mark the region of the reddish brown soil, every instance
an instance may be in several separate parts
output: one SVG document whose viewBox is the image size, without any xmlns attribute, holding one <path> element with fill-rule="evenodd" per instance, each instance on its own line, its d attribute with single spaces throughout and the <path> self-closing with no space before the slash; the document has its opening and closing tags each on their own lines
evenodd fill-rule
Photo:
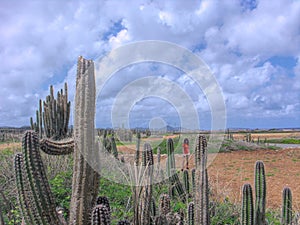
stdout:
<svg viewBox="0 0 300 225">
<path fill-rule="evenodd" d="M 293 206 L 295 210 L 300 210 L 300 148 L 276 150 L 239 151 L 236 151 L 227 153 L 209 154 L 208 159 L 208 170 L 211 187 L 214 196 L 220 200 L 223 200 L 228 197 L 232 203 L 240 203 L 241 199 L 241 191 L 243 184 L 250 183 L 254 189 L 254 169 L 256 160 L 261 160 L 264 162 L 267 182 L 267 208 L 280 208 L 283 188 L 287 186 L 291 188 L 293 195 Z M 123 146 L 119 146 L 119 150 L 123 152 L 127 162 L 132 161 L 133 159 L 134 148 L 130 150 Z M 180 155 L 176 155 L 176 164 L 178 169 L 180 170 L 182 166 L 182 161 L 183 157 Z M 190 158 L 190 168 L 194 168 L 194 158 L 192 154 Z M 162 155 L 161 160 L 162 167 L 165 165 L 166 155 Z"/>
<path fill-rule="evenodd" d="M 293 207 L 298 210 L 300 209 L 300 148 L 296 149 L 270 150 L 246 151 L 240 151 L 228 153 L 219 153 L 210 165 L 209 170 L 210 184 L 211 182 L 214 192 L 218 197 L 223 198 L 228 197 L 233 202 L 240 202 L 242 185 L 246 183 L 250 183 L 254 189 L 254 168 L 256 160 L 262 160 L 265 165 L 267 184 L 267 206 L 270 208 L 277 208 L 281 206 L 282 190 L 285 186 L 289 186 L 291 188 L 293 195 Z"/>
</svg>

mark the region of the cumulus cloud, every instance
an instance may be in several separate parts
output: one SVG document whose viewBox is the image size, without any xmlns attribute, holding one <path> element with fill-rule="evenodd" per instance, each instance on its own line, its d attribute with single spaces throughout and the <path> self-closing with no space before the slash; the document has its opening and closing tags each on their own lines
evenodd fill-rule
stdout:
<svg viewBox="0 0 300 225">
<path fill-rule="evenodd" d="M 50 84 L 54 84 L 56 90 L 60 89 L 65 81 L 69 83 L 70 99 L 74 98 L 77 56 L 82 55 L 87 58 L 94 59 L 117 47 L 130 42 L 153 39 L 173 42 L 192 51 L 205 61 L 215 76 L 223 92 L 228 114 L 228 126 L 238 126 L 238 121 L 244 120 L 249 127 L 272 126 L 284 126 L 278 120 L 285 121 L 286 126 L 297 126 L 295 118 L 299 118 L 300 112 L 299 100 L 300 96 L 300 1 L 280 0 L 269 4 L 269 0 L 253 1 L 217 1 L 213 0 L 191 1 L 148 1 L 144 0 L 128 1 L 49 1 L 41 3 L 37 1 L 18 1 L 14 0 L 1 2 L 0 17 L 0 30 L 1 34 L 0 55 L 2 62 L 0 72 L 0 110 L 1 126 L 8 125 L 18 126 L 27 125 L 30 117 L 34 115 L 39 98 L 45 98 Z M 143 65 L 122 70 L 119 74 L 108 83 L 101 100 L 101 108 L 105 113 L 104 118 L 108 117 L 114 98 L 123 86 L 143 76 L 161 76 L 181 86 L 192 99 L 201 115 L 209 111 L 209 104 L 200 89 L 180 71 L 159 65 Z M 276 65 L 271 57 L 289 57 L 296 60 L 296 65 L 292 66 Z M 135 109 L 142 115 L 142 108 L 155 103 L 153 99 L 148 102 L 139 102 Z M 259 117 L 264 117 L 266 122 L 260 123 Z"/>
</svg>

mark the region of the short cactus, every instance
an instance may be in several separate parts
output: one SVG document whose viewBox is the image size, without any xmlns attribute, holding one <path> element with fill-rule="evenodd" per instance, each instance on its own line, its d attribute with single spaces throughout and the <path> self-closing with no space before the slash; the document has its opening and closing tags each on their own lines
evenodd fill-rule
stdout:
<svg viewBox="0 0 300 225">
<path fill-rule="evenodd" d="M 250 184 L 246 184 L 243 186 L 242 199 L 242 205 L 241 220 L 241 224 L 244 225 L 254 225 L 254 211 L 253 202 L 252 189 Z"/>
<path fill-rule="evenodd" d="M 170 200 L 170 198 L 168 194 L 162 194 L 160 197 L 160 213 L 163 215 L 165 215 L 169 213 L 171 209 Z"/>
<path fill-rule="evenodd" d="M 103 204 L 98 204 L 100 205 L 96 205 L 92 211 L 91 224 L 92 225 L 110 225 L 110 214 L 108 208 Z"/>
<path fill-rule="evenodd" d="M 283 189 L 282 200 L 283 200 L 282 204 L 282 208 L 281 223 L 283 225 L 291 225 L 292 223 L 292 193 L 290 189 L 291 188 L 286 187 Z"/>
<path fill-rule="evenodd" d="M 266 207 L 266 182 L 264 165 L 262 161 L 258 161 L 256 162 L 255 175 L 255 191 L 256 195 L 255 206 L 255 224 L 260 225 L 265 225 L 266 223 L 265 215 Z"/>
<path fill-rule="evenodd" d="M 109 213 L 110 214 L 111 214 L 111 210 L 109 201 L 107 197 L 105 196 L 98 196 L 96 201 L 96 205 L 101 205 L 99 204 L 105 205 Z"/>
</svg>

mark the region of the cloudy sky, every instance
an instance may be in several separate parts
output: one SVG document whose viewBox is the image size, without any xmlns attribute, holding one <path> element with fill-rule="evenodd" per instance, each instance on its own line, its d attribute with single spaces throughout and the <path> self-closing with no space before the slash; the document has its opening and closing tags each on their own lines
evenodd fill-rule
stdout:
<svg viewBox="0 0 300 225">
<path fill-rule="evenodd" d="M 56 0 L 38 1 L 0 0 L 0 55 L 1 59 L 0 76 L 0 126 L 18 126 L 29 125 L 29 118 L 34 115 L 40 98 L 46 98 L 50 84 L 54 85 L 56 90 L 62 88 L 64 82 L 68 82 L 71 101 L 74 97 L 77 57 L 81 55 L 86 58 L 97 60 L 112 50 L 126 44 L 147 40 L 159 40 L 174 43 L 191 51 L 205 62 L 216 79 L 222 91 L 227 113 L 227 127 L 269 128 L 290 127 L 300 127 L 300 1 L 284 0 L 271 1 L 267 0 L 189 1 L 180 0 L 176 1 L 107 1 L 94 0 L 84 1 L 72 0 L 60 1 Z M 203 91 L 182 71 L 169 65 L 145 62 L 127 67 L 115 73 L 107 82 L 97 101 L 97 125 L 104 127 L 111 126 L 111 115 L 114 107 L 122 111 L 122 105 L 115 106 L 116 99 L 130 99 L 133 104 L 128 115 L 130 126 L 159 126 L 163 123 L 178 127 L 182 121 L 179 105 L 162 96 L 136 96 L 137 92 L 128 92 L 129 88 L 143 88 L 148 94 L 161 89 L 159 78 L 174 84 L 190 98 L 193 107 L 197 111 L 201 128 L 209 128 L 212 116 L 210 105 Z M 157 78 L 142 84 L 137 82 L 144 77 Z"/>
</svg>

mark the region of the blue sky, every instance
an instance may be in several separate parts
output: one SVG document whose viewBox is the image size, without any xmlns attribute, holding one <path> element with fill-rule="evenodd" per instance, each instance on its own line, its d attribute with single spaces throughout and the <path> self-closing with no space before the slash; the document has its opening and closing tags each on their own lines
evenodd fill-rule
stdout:
<svg viewBox="0 0 300 225">
<path fill-rule="evenodd" d="M 71 101 L 74 97 L 77 57 L 81 55 L 89 59 L 95 59 L 115 48 L 133 42 L 147 40 L 159 40 L 171 42 L 188 49 L 201 58 L 209 67 L 221 87 L 226 106 L 228 127 L 267 128 L 292 127 L 300 127 L 300 1 L 284 0 L 271 1 L 267 0 L 253 1 L 230 0 L 226 1 L 203 0 L 199 1 L 141 1 L 87 1 L 69 0 L 33 1 L 1 0 L 0 5 L 0 30 L 1 34 L 0 49 L 1 62 L 0 73 L 0 126 L 18 126 L 29 125 L 29 118 L 35 114 L 39 99 L 47 96 L 49 84 L 54 84 L 56 90 L 62 88 L 64 81 L 68 82 Z M 201 128 L 210 128 L 211 114 L 209 104 L 200 89 L 179 70 L 157 63 L 144 63 L 129 67 L 117 72 L 108 83 L 101 97 L 97 102 L 97 124 L 103 127 L 110 126 L 111 110 L 116 97 L 121 90 L 136 79 L 146 76 L 154 76 L 166 78 L 180 86 L 191 98 L 198 112 Z M 156 97 L 150 97 L 136 102 L 129 115 L 131 126 L 146 126 L 156 118 L 161 118 L 168 124 L 175 126 L 181 125 L 178 113 L 172 104 Z"/>
</svg>

